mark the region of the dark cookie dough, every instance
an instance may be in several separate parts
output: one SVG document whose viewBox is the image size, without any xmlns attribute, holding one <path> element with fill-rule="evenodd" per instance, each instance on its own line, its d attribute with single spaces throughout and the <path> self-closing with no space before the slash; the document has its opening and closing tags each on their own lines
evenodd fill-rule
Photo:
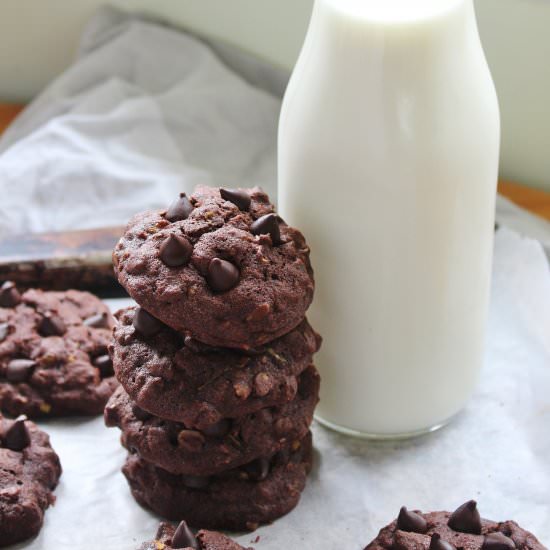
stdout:
<svg viewBox="0 0 550 550">
<path fill-rule="evenodd" d="M 296 506 L 306 482 L 306 477 L 311 467 L 312 457 L 311 433 L 302 442 L 276 454 L 271 460 L 261 459 L 250 464 L 209 478 L 192 476 L 176 476 L 149 464 L 134 454 L 129 456 L 123 468 L 134 497 L 141 505 L 170 520 L 185 520 L 191 525 L 210 529 L 243 530 L 253 530 L 261 524 L 269 523 L 286 514 Z"/>
<path fill-rule="evenodd" d="M 164 419 L 180 422 L 189 428 L 204 429 L 226 418 L 234 418 L 253 413 L 266 407 L 279 406 L 294 399 L 298 386 L 298 377 L 312 362 L 312 355 L 320 347 L 320 338 L 305 320 L 289 333 L 252 353 L 246 354 L 234 350 L 214 348 L 191 341 L 165 326 L 153 336 L 145 337 L 132 326 L 135 308 L 129 308 L 118 313 L 119 324 L 114 331 L 115 338 L 111 351 L 117 377 L 131 398 L 141 408 Z"/>
<path fill-rule="evenodd" d="M 194 550 L 254 550 L 251 548 L 244 548 L 223 534 L 214 531 L 200 530 L 194 535 L 184 521 L 177 528 L 169 523 L 161 523 L 156 534 L 155 540 L 143 544 L 138 550 L 170 550 L 184 548 L 190 548 Z"/>
<path fill-rule="evenodd" d="M 55 498 L 51 493 L 57 485 L 61 472 L 59 458 L 50 446 L 49 437 L 33 423 L 22 418 L 13 421 L 0 417 L 0 548 L 34 537 L 41 529 L 45 509 L 53 503 Z"/>
<path fill-rule="evenodd" d="M 246 210 L 240 210 L 236 204 L 221 197 L 219 188 L 199 187 L 190 198 L 193 207 L 170 208 L 168 215 L 164 212 L 147 212 L 136 215 L 129 223 L 113 254 L 113 260 L 119 281 L 133 298 L 147 311 L 171 327 L 210 345 L 244 349 L 261 345 L 289 332 L 299 324 L 312 300 L 314 288 L 313 274 L 309 260 L 309 249 L 302 234 L 277 218 L 266 194 L 258 188 L 246 190 L 252 201 Z M 192 245 L 193 250 L 189 260 L 185 240 Z M 185 238 L 178 242 L 172 235 Z"/>
<path fill-rule="evenodd" d="M 113 319 L 106 305 L 89 293 L 70 290 L 66 292 L 45 292 L 38 290 L 29 290 L 21 295 L 18 301 L 11 307 L 0 308 L 0 410 L 11 415 L 25 414 L 31 417 L 75 415 L 100 415 L 108 399 L 117 386 L 107 348 L 112 338 Z"/>
<path fill-rule="evenodd" d="M 452 513 L 442 512 L 422 513 L 418 510 L 412 511 L 402 509 L 397 519 L 381 530 L 377 537 L 364 550 L 454 550 L 510 550 L 547 550 L 531 533 L 522 529 L 514 521 L 495 522 L 480 518 L 476 503 L 470 500 Z"/>
<path fill-rule="evenodd" d="M 111 398 L 105 410 L 106 425 L 120 427 L 122 431 L 122 443 L 128 449 L 134 449 L 145 460 L 173 474 L 210 475 L 248 463 L 262 456 L 274 454 L 292 442 L 304 438 L 308 432 L 318 398 L 320 378 L 314 366 L 310 366 L 300 377 L 298 393 L 294 400 L 280 407 L 267 408 L 233 420 L 224 419 L 213 433 L 187 429 L 183 424 L 164 420 L 158 417 L 147 415 L 136 409 L 123 388 L 119 388 Z"/>
</svg>

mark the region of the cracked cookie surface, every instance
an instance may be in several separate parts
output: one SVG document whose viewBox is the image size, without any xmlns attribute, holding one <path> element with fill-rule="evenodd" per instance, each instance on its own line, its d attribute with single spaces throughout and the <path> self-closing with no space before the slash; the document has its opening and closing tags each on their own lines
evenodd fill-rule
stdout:
<svg viewBox="0 0 550 550">
<path fill-rule="evenodd" d="M 312 364 L 312 356 L 319 348 L 321 340 L 305 319 L 291 332 L 278 339 L 247 354 L 235 350 L 210 347 L 188 339 L 165 326 L 152 336 L 146 337 L 136 330 L 133 324 L 136 308 L 129 308 L 116 313 L 119 323 L 114 331 L 114 342 L 110 348 L 117 377 L 119 381 L 134 402 L 147 412 L 165 419 L 183 423 L 188 428 L 205 429 L 227 418 L 234 418 L 253 413 L 267 407 L 280 406 L 294 399 L 298 390 L 298 380 L 301 373 Z"/>
<path fill-rule="evenodd" d="M 312 463 L 312 447 L 310 432 L 299 444 L 277 454 L 270 459 L 263 459 L 213 477 L 176 476 L 149 464 L 135 455 L 129 455 L 123 469 L 135 499 L 143 506 L 172 521 L 184 519 L 192 526 L 200 526 L 208 529 L 253 530 L 261 524 L 269 523 L 289 512 L 297 505 Z"/>
<path fill-rule="evenodd" d="M 159 527 L 154 540 L 143 544 L 138 550 L 171 550 L 188 548 L 195 550 L 254 550 L 251 548 L 245 548 L 235 542 L 223 534 L 214 531 L 200 530 L 195 534 L 190 530 L 185 521 L 183 521 L 176 527 L 169 523 L 161 523 Z"/>
<path fill-rule="evenodd" d="M 129 450 L 134 450 L 145 460 L 174 474 L 210 475 L 248 463 L 262 456 L 271 456 L 292 442 L 304 438 L 313 419 L 313 412 L 318 400 L 320 377 L 312 365 L 300 377 L 297 395 L 293 400 L 279 407 L 266 408 L 254 413 L 234 419 L 223 419 L 218 425 L 204 431 L 189 429 L 183 424 L 164 420 L 138 410 L 123 389 L 119 388 L 111 398 L 105 410 L 105 419 L 108 426 L 118 426 L 122 432 L 122 444 Z"/>
<path fill-rule="evenodd" d="M 71 290 L 64 292 L 46 292 L 39 290 L 29 290 L 0 306 L 0 410 L 13 416 L 23 414 L 34 417 L 101 414 L 106 403 L 118 384 L 115 378 L 107 348 L 111 341 L 114 320 L 107 306 L 92 294 Z"/>
<path fill-rule="evenodd" d="M 45 509 L 55 502 L 52 492 L 56 487 L 61 474 L 61 468 L 58 456 L 51 447 L 48 435 L 42 431 L 33 423 L 23 418 L 19 418 L 15 421 L 4 418 L 0 414 L 0 547 L 11 545 L 35 536 L 42 527 Z"/>
<path fill-rule="evenodd" d="M 424 513 L 417 510 L 412 511 L 402 508 L 397 519 L 382 529 L 376 538 L 364 550 L 515 550 L 547 550 L 533 535 L 513 521 L 496 522 L 480 518 L 476 501 L 468 501 L 452 513 L 443 511 Z"/>
<path fill-rule="evenodd" d="M 166 211 L 138 213 L 129 223 L 113 254 L 113 261 L 119 281 L 140 306 L 170 327 L 210 345 L 245 349 L 264 344 L 294 329 L 301 321 L 312 300 L 314 288 L 313 274 L 309 259 L 309 249 L 302 234 L 297 230 L 288 226 L 276 215 L 267 195 L 258 188 L 240 191 L 240 199 L 217 188 L 200 187 L 188 198 L 183 196 Z"/>
</svg>

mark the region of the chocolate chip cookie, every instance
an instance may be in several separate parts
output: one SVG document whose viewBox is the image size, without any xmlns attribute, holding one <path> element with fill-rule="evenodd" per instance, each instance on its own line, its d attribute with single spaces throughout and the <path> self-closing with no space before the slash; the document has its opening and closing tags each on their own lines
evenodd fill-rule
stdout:
<svg viewBox="0 0 550 550">
<path fill-rule="evenodd" d="M 201 530 L 194 534 L 188 526 L 186 522 L 184 520 L 176 527 L 169 523 L 161 523 L 156 534 L 155 540 L 143 544 L 138 550 L 170 550 L 175 549 L 210 550 L 254 550 L 251 548 L 244 548 L 226 536 L 220 533 L 206 530 Z"/>
<path fill-rule="evenodd" d="M 45 509 L 53 503 L 55 498 L 51 493 L 57 485 L 61 472 L 59 458 L 50 446 L 49 437 L 34 424 L 23 416 L 11 421 L 0 416 L 0 547 L 7 546 L 33 537 L 41 530 Z"/>
<path fill-rule="evenodd" d="M 97 298 L 89 293 L 70 290 L 66 292 L 44 292 L 40 290 L 29 290 L 21 295 L 12 283 L 5 283 L 0 290 L 0 410 L 11 415 L 25 414 L 31 417 L 100 414 L 117 385 L 107 348 L 111 340 L 114 321 L 107 307 Z"/>
<path fill-rule="evenodd" d="M 267 195 L 258 188 L 235 190 L 200 187 L 189 198 L 182 194 L 166 211 L 147 212 L 136 215 L 129 223 L 113 254 L 115 270 L 120 282 L 134 299 L 150 314 L 176 330 L 210 345 L 244 349 L 258 346 L 282 336 L 300 324 L 312 300 L 314 288 L 313 274 L 309 259 L 309 249 L 302 234 L 286 224 L 276 215 Z"/>
<path fill-rule="evenodd" d="M 545 550 L 544 546 L 530 533 L 521 528 L 513 521 L 497 522 L 481 519 L 476 502 L 472 500 L 462 505 L 453 512 L 439 512 L 423 513 L 419 511 L 410 511 L 403 507 L 400 511 L 398 518 L 380 531 L 379 535 L 364 550 L 455 550 L 459 549 L 470 550 Z"/>
<path fill-rule="evenodd" d="M 281 405 L 295 398 L 298 388 L 298 377 L 312 362 L 312 356 L 320 347 L 320 338 L 305 320 L 289 333 L 270 343 L 246 354 L 239 351 L 207 346 L 187 338 L 163 325 L 153 335 L 145 336 L 142 326 L 149 320 L 141 309 L 129 308 L 117 314 L 119 322 L 114 332 L 114 343 L 111 348 L 116 375 L 130 397 L 141 408 L 156 416 L 182 423 L 188 428 L 207 429 L 227 418 L 234 418 L 253 413 L 263 408 Z"/>
<path fill-rule="evenodd" d="M 122 431 L 122 443 L 128 449 L 134 449 L 145 460 L 173 474 L 210 475 L 248 463 L 262 456 L 274 454 L 293 441 L 301 440 L 308 432 L 318 398 L 320 379 L 315 367 L 311 366 L 300 376 L 298 392 L 294 400 L 279 407 L 268 408 L 234 419 L 224 419 L 205 431 L 189 429 L 184 424 L 163 420 L 137 408 L 122 388 L 118 389 L 109 401 L 105 410 L 105 418 L 107 426 L 118 426 Z"/>
<path fill-rule="evenodd" d="M 136 454 L 130 454 L 123 468 L 135 499 L 143 506 L 149 508 L 161 516 L 171 520 L 185 519 L 191 525 L 210 529 L 253 530 L 260 524 L 269 523 L 293 509 L 298 502 L 311 466 L 312 456 L 311 433 L 305 439 L 278 453 L 270 459 L 260 459 L 239 468 L 210 477 L 186 476 L 176 476 L 147 463 Z"/>
</svg>

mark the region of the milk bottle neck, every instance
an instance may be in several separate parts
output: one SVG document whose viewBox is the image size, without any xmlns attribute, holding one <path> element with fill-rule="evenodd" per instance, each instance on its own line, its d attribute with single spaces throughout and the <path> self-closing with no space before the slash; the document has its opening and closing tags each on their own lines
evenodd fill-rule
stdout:
<svg viewBox="0 0 550 550">
<path fill-rule="evenodd" d="M 363 65 L 376 58 L 379 62 L 390 61 L 399 56 L 411 66 L 420 63 L 445 63 L 445 58 L 451 58 L 455 64 L 457 57 L 470 54 L 479 55 L 481 47 L 475 15 L 473 0 L 316 0 L 304 48 L 304 56 L 314 57 L 318 55 L 324 56 L 327 63 L 337 63 L 345 56 L 348 65 L 354 61 Z"/>
</svg>

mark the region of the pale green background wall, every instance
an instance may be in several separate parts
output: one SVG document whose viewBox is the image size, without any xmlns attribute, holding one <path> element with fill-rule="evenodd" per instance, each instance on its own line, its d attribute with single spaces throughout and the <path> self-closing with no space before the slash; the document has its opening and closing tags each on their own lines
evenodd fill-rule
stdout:
<svg viewBox="0 0 550 550">
<path fill-rule="evenodd" d="M 550 0 L 475 0 L 482 38 L 499 92 L 503 122 L 502 176 L 550 189 Z M 0 0 L 0 99 L 28 100 L 42 88 L 71 61 L 83 24 L 103 0 Z M 164 16 L 177 23 L 226 39 L 277 63 L 292 67 L 302 42 L 313 0 L 113 0 L 112 4 L 131 10 L 142 10 Z"/>
</svg>

